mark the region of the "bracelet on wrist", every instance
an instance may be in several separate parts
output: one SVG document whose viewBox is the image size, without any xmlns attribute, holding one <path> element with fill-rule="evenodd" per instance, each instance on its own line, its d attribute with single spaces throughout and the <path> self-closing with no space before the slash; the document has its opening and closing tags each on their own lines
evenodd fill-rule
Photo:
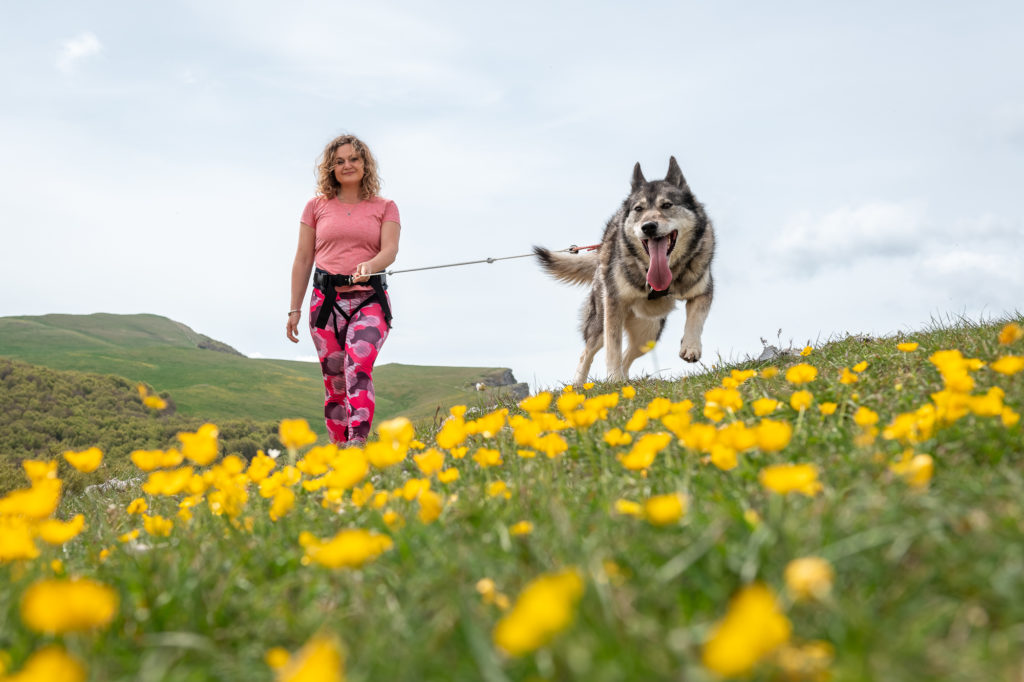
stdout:
<svg viewBox="0 0 1024 682">
<path fill-rule="evenodd" d="M 290 310 L 288 311 L 288 315 L 289 315 L 296 313 L 300 313 L 301 315 L 301 309 L 293 309 L 295 310 Z"/>
</svg>

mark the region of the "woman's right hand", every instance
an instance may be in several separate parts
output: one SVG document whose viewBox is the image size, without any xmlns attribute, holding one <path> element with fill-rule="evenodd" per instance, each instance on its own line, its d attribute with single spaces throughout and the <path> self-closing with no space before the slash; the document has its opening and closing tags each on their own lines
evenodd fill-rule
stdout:
<svg viewBox="0 0 1024 682">
<path fill-rule="evenodd" d="M 286 329 L 287 338 L 294 343 L 299 343 L 298 332 L 298 325 L 301 318 L 301 312 L 293 312 L 288 314 L 288 319 Z"/>
</svg>

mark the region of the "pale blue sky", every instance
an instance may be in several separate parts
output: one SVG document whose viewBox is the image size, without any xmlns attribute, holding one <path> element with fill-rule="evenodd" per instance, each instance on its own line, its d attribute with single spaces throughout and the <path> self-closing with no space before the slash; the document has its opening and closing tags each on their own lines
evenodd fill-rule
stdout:
<svg viewBox="0 0 1024 682">
<path fill-rule="evenodd" d="M 594 243 L 626 192 L 633 163 L 640 161 L 649 177 L 662 177 L 673 154 L 717 228 L 716 298 L 704 335 L 705 360 L 736 359 L 761 351 L 760 336 L 803 344 L 850 333 L 913 331 L 944 315 L 998 316 L 1020 308 L 1024 277 L 1024 214 L 1019 197 L 1024 173 L 1024 6 L 1014 2 L 705 3 L 687 2 L 350 3 L 330 2 L 41 2 L 4 4 L 0 23 L 1 181 L 0 315 L 103 312 L 163 314 L 256 356 L 295 358 L 314 354 L 308 336 L 296 347 L 283 338 L 289 276 L 301 209 L 314 190 L 313 162 L 327 140 L 343 131 L 361 135 L 379 157 L 386 195 L 398 202 L 404 227 L 397 269 L 529 252 L 532 243 L 554 248 Z M 512 367 L 518 378 L 543 388 L 569 379 L 581 348 L 576 315 L 585 291 L 550 281 L 529 259 L 393 277 L 395 327 L 379 362 Z M 684 317 L 680 308 L 652 356 L 638 361 L 633 374 L 677 375 L 685 369 L 676 354 Z"/>
</svg>

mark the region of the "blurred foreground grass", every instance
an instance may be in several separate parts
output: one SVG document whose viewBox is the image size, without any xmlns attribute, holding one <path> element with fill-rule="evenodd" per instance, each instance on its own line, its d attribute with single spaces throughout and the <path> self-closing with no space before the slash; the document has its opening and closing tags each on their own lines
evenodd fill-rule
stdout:
<svg viewBox="0 0 1024 682">
<path fill-rule="evenodd" d="M 839 341 L 775 363 L 724 367 L 679 381 L 642 380 L 628 386 L 597 384 L 485 414 L 455 412 L 438 433 L 415 433 L 407 422 L 386 422 L 382 440 L 359 452 L 303 443 L 301 423 L 280 434 L 293 451 L 251 462 L 220 452 L 198 431 L 175 452 L 151 454 L 168 474 L 137 474 L 147 485 L 63 497 L 54 517 L 67 520 L 83 514 L 85 529 L 55 547 L 45 542 L 24 498 L 0 499 L 0 667 L 13 674 L 42 664 L 41 651 L 70 656 L 94 680 L 293 680 L 299 666 L 326 679 L 376 680 L 711 679 L 734 673 L 760 679 L 1017 680 L 1024 671 L 1024 441 L 1019 416 L 1024 400 L 1024 375 L 1009 358 L 1024 356 L 1024 342 L 1001 324 L 961 323 L 899 338 Z M 86 603 L 85 614 L 46 627 L 36 624 L 34 597 L 66 585 L 72 575 L 110 587 L 111 595 Z M 98 484 L 117 463 L 107 462 L 89 476 Z M 37 472 L 36 495 L 42 500 L 46 474 Z M 39 556 L 14 541 L 29 536 Z M 108 618 L 99 618 L 106 597 L 114 601 Z M 57 603 L 54 610 L 74 614 L 73 604 Z"/>
</svg>

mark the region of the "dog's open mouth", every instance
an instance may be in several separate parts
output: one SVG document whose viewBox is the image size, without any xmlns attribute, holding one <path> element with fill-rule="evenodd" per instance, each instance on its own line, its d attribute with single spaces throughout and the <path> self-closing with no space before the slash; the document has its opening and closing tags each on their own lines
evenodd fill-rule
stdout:
<svg viewBox="0 0 1024 682">
<path fill-rule="evenodd" d="M 664 237 L 650 239 L 642 239 L 641 242 L 646 252 L 650 255 L 649 241 L 657 242 L 664 239 L 669 239 L 669 245 L 666 254 L 670 254 L 675 247 L 678 236 L 678 230 L 674 230 Z"/>
<path fill-rule="evenodd" d="M 678 236 L 678 231 L 674 230 L 667 235 L 659 238 L 643 239 L 641 241 L 650 258 L 650 265 L 646 280 L 653 290 L 660 291 L 668 290 L 673 278 L 668 262 L 668 257 L 675 247 Z"/>
</svg>

